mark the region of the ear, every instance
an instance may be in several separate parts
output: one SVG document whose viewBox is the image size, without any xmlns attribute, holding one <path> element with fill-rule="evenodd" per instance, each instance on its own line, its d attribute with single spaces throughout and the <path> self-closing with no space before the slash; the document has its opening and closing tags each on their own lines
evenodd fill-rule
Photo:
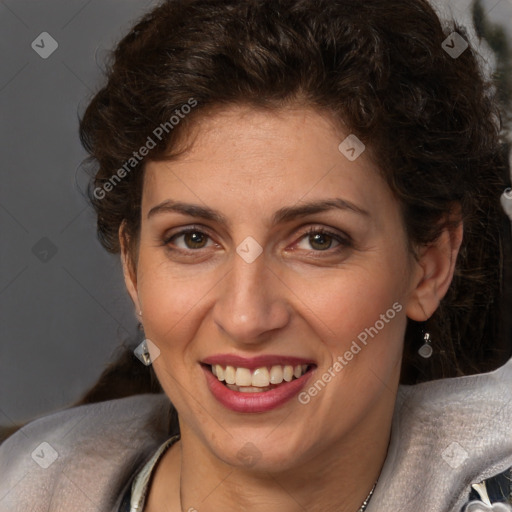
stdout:
<svg viewBox="0 0 512 512">
<path fill-rule="evenodd" d="M 456 227 L 445 228 L 439 238 L 431 244 L 423 248 L 420 252 L 416 268 L 415 287 L 412 292 L 406 308 L 406 314 L 410 319 L 420 322 L 424 322 L 430 318 L 447 292 L 452 281 L 458 254 L 463 238 L 463 224 L 461 220 Z"/>
<path fill-rule="evenodd" d="M 129 249 L 129 239 L 127 234 L 125 220 L 120 225 L 118 233 L 121 251 L 121 259 L 125 284 L 128 292 L 131 298 L 135 308 L 135 313 L 138 318 L 140 318 L 140 314 L 141 308 L 138 296 L 137 283 L 137 277 L 132 255 Z"/>
</svg>

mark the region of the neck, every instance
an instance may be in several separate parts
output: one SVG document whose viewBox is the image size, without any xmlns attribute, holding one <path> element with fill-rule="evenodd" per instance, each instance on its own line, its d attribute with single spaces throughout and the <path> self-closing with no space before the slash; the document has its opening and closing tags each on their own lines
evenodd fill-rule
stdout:
<svg viewBox="0 0 512 512">
<path fill-rule="evenodd" d="M 182 434 L 180 465 L 182 511 L 192 511 L 211 512 L 220 510 L 262 512 L 270 510 L 279 510 L 283 512 L 295 512 L 302 509 L 314 512 L 358 512 L 378 478 L 385 460 L 390 437 L 392 411 L 384 419 L 381 410 L 377 421 L 367 418 L 335 443 L 329 443 L 325 450 L 318 451 L 315 446 L 314 456 L 307 454 L 294 462 L 293 467 L 273 471 L 231 466 L 210 455 L 204 446 L 198 449 L 198 441 L 185 430 Z"/>
</svg>

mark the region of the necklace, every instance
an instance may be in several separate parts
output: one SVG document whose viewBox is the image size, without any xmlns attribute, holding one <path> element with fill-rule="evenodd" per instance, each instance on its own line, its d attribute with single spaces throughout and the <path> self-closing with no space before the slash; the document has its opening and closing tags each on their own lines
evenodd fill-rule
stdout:
<svg viewBox="0 0 512 512">
<path fill-rule="evenodd" d="M 377 481 L 372 488 L 369 494 L 363 502 L 361 506 L 358 510 L 357 512 L 364 512 L 366 509 L 369 503 L 377 484 Z"/>
</svg>

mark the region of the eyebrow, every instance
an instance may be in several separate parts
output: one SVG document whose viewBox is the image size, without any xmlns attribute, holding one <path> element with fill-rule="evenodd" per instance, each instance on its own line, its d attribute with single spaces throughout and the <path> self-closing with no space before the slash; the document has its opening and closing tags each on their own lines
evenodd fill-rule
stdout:
<svg viewBox="0 0 512 512">
<path fill-rule="evenodd" d="M 297 218 L 303 217 L 335 209 L 352 212 L 365 217 L 370 217 L 369 212 L 348 201 L 338 198 L 321 200 L 288 207 L 284 207 L 275 212 L 271 220 L 272 225 L 291 221 Z M 230 225 L 227 219 L 219 212 L 208 207 L 171 200 L 170 199 L 161 203 L 150 209 L 147 216 L 148 219 L 158 214 L 169 213 L 180 213 L 192 217 L 196 217 L 226 225 Z"/>
</svg>

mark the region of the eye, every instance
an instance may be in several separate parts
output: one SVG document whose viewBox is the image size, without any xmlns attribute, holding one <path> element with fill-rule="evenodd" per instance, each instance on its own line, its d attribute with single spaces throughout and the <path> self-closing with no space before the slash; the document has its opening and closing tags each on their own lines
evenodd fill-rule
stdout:
<svg viewBox="0 0 512 512">
<path fill-rule="evenodd" d="M 310 228 L 301 238 L 301 242 L 296 246 L 300 246 L 301 243 L 308 244 L 316 252 L 325 252 L 332 248 L 333 242 L 338 245 L 334 245 L 334 252 L 340 251 L 347 247 L 351 246 L 351 242 L 349 238 L 322 228 Z M 303 246 L 302 249 L 311 250 Z"/>
<path fill-rule="evenodd" d="M 206 243 L 211 238 L 207 234 L 201 231 L 196 228 L 190 228 L 181 231 L 169 237 L 164 240 L 165 245 L 174 245 L 178 250 L 201 249 L 207 247 Z M 181 245 L 175 242 L 181 238 L 184 244 Z"/>
<path fill-rule="evenodd" d="M 350 237 L 343 235 L 321 228 L 311 228 L 300 237 L 300 241 L 294 246 L 311 252 L 311 247 L 314 252 L 339 252 L 348 247 L 353 246 Z M 183 252 L 200 250 L 216 244 L 212 242 L 209 246 L 207 241 L 211 241 L 211 237 L 202 230 L 195 227 L 184 229 L 165 238 L 163 242 L 169 249 Z"/>
</svg>

